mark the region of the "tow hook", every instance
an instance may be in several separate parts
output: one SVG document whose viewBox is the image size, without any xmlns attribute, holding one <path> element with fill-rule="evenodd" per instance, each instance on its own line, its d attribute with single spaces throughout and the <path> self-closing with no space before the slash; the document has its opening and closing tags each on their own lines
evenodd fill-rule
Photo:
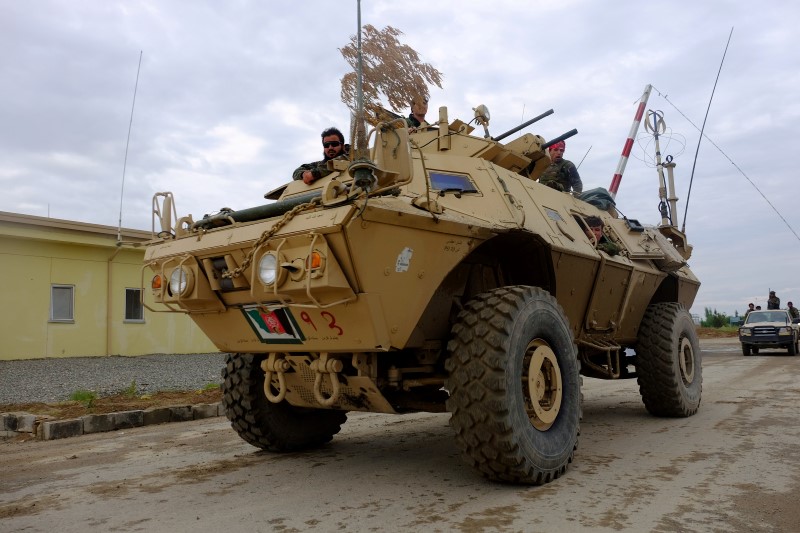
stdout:
<svg viewBox="0 0 800 533">
<path fill-rule="evenodd" d="M 329 358 L 328 353 L 321 353 L 319 359 L 312 361 L 310 367 L 315 374 L 315 378 L 313 390 L 314 396 L 321 406 L 331 407 L 338 399 L 340 395 L 340 388 L 337 374 L 343 370 L 343 364 L 340 360 L 333 358 Z M 331 385 L 331 394 L 327 399 L 323 396 L 321 388 L 323 374 L 328 374 Z"/>
<path fill-rule="evenodd" d="M 261 362 L 261 368 L 265 371 L 264 390 L 266 398 L 273 403 L 279 403 L 284 400 L 287 390 L 284 373 L 290 369 L 290 365 L 288 361 L 282 357 L 279 357 L 275 354 L 270 354 L 268 358 Z M 273 395 L 271 384 L 273 372 L 277 375 L 279 386 L 277 395 Z"/>
</svg>

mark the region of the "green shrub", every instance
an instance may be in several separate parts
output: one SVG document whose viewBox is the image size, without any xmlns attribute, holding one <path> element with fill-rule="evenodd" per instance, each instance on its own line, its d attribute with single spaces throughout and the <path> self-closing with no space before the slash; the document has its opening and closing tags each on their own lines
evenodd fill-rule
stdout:
<svg viewBox="0 0 800 533">
<path fill-rule="evenodd" d="M 86 408 L 91 408 L 94 404 L 97 399 L 97 393 L 93 391 L 83 389 L 79 389 L 70 394 L 70 400 L 82 403 Z"/>
</svg>

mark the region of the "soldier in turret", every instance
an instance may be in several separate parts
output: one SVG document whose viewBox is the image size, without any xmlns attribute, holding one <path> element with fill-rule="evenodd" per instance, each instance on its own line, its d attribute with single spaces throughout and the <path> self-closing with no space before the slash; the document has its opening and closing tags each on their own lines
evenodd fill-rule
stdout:
<svg viewBox="0 0 800 533">
<path fill-rule="evenodd" d="M 574 191 L 578 193 L 582 192 L 582 182 L 576 167 L 572 162 L 563 158 L 565 147 L 565 141 L 560 141 L 549 147 L 549 153 L 551 161 L 550 165 L 539 178 L 539 182 L 561 191 L 566 192 Z"/>
<path fill-rule="evenodd" d="M 348 157 L 348 146 L 344 141 L 344 136 L 341 131 L 334 127 L 329 127 L 321 133 L 323 149 L 323 160 L 311 163 L 304 164 L 297 168 L 293 173 L 293 180 L 301 180 L 308 185 L 321 178 L 326 176 L 332 172 L 327 166 L 327 161 L 335 159 Z"/>
<path fill-rule="evenodd" d="M 428 99 L 422 96 L 418 95 L 411 100 L 411 113 L 406 119 L 407 126 L 413 129 L 424 128 L 430 125 L 425 118 L 428 108 Z"/>
</svg>

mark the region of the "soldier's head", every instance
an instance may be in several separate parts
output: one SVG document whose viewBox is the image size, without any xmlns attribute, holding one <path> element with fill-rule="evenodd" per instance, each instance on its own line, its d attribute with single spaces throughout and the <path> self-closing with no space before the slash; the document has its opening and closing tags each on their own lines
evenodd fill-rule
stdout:
<svg viewBox="0 0 800 533">
<path fill-rule="evenodd" d="M 549 152 L 550 158 L 552 162 L 557 163 L 563 159 L 563 155 L 565 150 L 565 141 L 559 141 L 549 147 Z"/>
<path fill-rule="evenodd" d="M 776 292 L 774 290 L 769 292 L 769 296 L 771 297 L 776 295 Z"/>
<path fill-rule="evenodd" d="M 417 94 L 413 97 L 410 104 L 411 114 L 415 116 L 421 123 L 424 119 L 428 109 L 428 99 L 422 95 Z"/>
<path fill-rule="evenodd" d="M 790 300 L 787 304 L 790 309 L 793 307 L 793 304 Z"/>
<path fill-rule="evenodd" d="M 754 308 L 754 303 L 749 303 L 748 306 L 750 310 L 753 310 Z"/>
<path fill-rule="evenodd" d="M 326 159 L 332 159 L 343 153 L 344 149 L 344 137 L 340 130 L 334 127 L 331 127 L 324 130 L 321 135 L 323 147 L 323 152 Z"/>
<path fill-rule="evenodd" d="M 594 238 L 595 241 L 599 241 L 603 235 L 602 226 L 602 222 L 600 218 L 595 216 L 590 216 L 585 219 L 588 228 L 587 235 L 590 239 Z"/>
</svg>

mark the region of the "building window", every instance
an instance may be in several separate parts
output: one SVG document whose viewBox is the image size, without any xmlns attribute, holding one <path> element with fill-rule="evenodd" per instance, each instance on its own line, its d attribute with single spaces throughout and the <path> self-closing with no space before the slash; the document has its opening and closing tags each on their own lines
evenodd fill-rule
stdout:
<svg viewBox="0 0 800 533">
<path fill-rule="evenodd" d="M 127 322 L 144 322 L 143 314 L 142 293 L 141 289 L 126 288 L 125 305 L 125 316 L 124 320 Z"/>
<path fill-rule="evenodd" d="M 51 285 L 51 296 L 50 321 L 59 322 L 74 322 L 74 286 L 70 285 Z"/>
</svg>

